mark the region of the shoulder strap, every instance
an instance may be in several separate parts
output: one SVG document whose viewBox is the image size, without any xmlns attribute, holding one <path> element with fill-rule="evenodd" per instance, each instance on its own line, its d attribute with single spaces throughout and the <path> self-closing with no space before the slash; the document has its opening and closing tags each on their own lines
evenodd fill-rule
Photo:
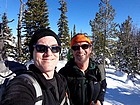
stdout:
<svg viewBox="0 0 140 105">
<path fill-rule="evenodd" d="M 97 65 L 101 73 L 101 81 L 105 79 L 106 75 L 105 70 L 105 68 L 103 64 L 99 64 Z"/>
<path fill-rule="evenodd" d="M 35 104 L 36 105 L 42 105 L 43 101 L 41 97 L 42 97 L 43 94 L 40 86 L 36 79 L 32 76 L 28 74 L 22 74 L 19 76 L 24 78 L 25 76 L 33 85 L 35 89 L 37 97 L 36 95 L 37 99 L 37 100 Z"/>
<path fill-rule="evenodd" d="M 64 105 L 66 101 L 67 105 L 70 105 L 70 101 L 68 97 L 68 96 L 67 92 L 65 96 L 60 104 L 60 105 Z"/>
</svg>

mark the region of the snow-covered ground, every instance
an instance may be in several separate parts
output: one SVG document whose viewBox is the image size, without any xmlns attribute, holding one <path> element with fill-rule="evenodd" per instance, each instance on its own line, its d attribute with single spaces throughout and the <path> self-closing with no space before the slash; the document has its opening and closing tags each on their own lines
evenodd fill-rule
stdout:
<svg viewBox="0 0 140 105">
<path fill-rule="evenodd" d="M 129 76 L 126 75 L 128 74 L 118 71 L 117 72 L 113 66 L 109 66 L 109 68 L 106 68 L 106 75 L 107 85 L 107 89 L 105 97 L 104 105 L 140 105 L 140 76 L 137 76 L 137 79 L 133 79 L 135 82 L 134 83 L 131 81 Z M 57 71 L 65 65 L 66 61 L 59 61 L 58 65 L 57 66 Z"/>
<path fill-rule="evenodd" d="M 132 81 L 131 79 L 130 81 L 130 76 L 127 76 L 127 74 L 119 71 L 117 71 L 112 67 L 109 68 L 106 68 L 106 72 L 107 86 L 107 90 L 105 98 L 105 103 L 103 104 L 108 105 L 140 105 L 140 76 L 137 76 L 137 80 L 136 78 L 132 80 L 135 81 L 136 82 L 132 82 Z"/>
</svg>

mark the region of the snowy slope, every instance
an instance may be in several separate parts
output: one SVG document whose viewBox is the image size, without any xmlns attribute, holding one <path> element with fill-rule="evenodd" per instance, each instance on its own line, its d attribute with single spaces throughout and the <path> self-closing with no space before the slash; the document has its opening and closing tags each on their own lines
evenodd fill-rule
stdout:
<svg viewBox="0 0 140 105">
<path fill-rule="evenodd" d="M 128 77 L 126 73 L 123 73 L 119 71 L 114 71 L 116 70 L 112 67 L 108 68 L 106 68 L 106 72 L 107 86 L 107 91 L 106 93 L 104 105 L 140 105 L 140 76 L 137 76 L 137 79 L 134 79 L 135 82 L 134 83 L 131 81 L 129 75 Z"/>
<path fill-rule="evenodd" d="M 137 79 L 133 80 L 136 82 L 134 83 L 129 79 L 131 78 L 126 75 L 128 74 L 118 71 L 116 71 L 114 67 L 109 66 L 109 68 L 106 68 L 106 73 L 107 85 L 107 89 L 105 97 L 104 105 L 140 105 L 140 76 L 137 76 Z M 57 66 L 57 71 L 62 67 L 65 65 L 66 61 L 59 61 L 58 65 Z"/>
</svg>

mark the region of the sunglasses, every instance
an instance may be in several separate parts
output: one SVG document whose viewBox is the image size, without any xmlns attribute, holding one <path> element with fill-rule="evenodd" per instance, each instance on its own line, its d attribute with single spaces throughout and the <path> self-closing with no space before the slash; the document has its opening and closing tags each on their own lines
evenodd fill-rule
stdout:
<svg viewBox="0 0 140 105">
<path fill-rule="evenodd" d="M 52 46 L 38 45 L 34 45 L 33 47 L 35 48 L 37 52 L 43 53 L 48 52 L 48 48 L 50 48 L 53 53 L 57 53 L 61 51 L 61 47 L 59 46 Z"/>
<path fill-rule="evenodd" d="M 72 46 L 71 49 L 75 51 L 80 50 L 80 47 L 84 50 L 89 48 L 90 47 L 92 46 L 89 44 L 82 44 L 84 45 L 79 46 L 81 45 L 76 46 Z"/>
</svg>

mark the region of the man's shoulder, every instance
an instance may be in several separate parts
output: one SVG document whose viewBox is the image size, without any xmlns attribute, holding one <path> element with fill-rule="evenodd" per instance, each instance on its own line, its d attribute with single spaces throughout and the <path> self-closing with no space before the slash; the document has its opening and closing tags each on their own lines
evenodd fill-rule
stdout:
<svg viewBox="0 0 140 105">
<path fill-rule="evenodd" d="M 74 65 L 73 65 L 71 61 L 68 61 L 65 66 L 60 69 L 58 73 L 59 73 L 65 77 L 66 77 L 71 74 L 72 74 L 73 68 Z"/>
<path fill-rule="evenodd" d="M 72 60 L 71 60 L 67 62 L 64 67 L 63 67 L 58 71 L 61 72 L 65 72 L 71 69 L 74 65 Z"/>
<path fill-rule="evenodd" d="M 61 75 L 64 75 L 62 76 L 66 75 L 66 74 L 68 71 L 69 70 L 67 66 L 65 66 L 61 68 L 58 73 Z"/>
</svg>

